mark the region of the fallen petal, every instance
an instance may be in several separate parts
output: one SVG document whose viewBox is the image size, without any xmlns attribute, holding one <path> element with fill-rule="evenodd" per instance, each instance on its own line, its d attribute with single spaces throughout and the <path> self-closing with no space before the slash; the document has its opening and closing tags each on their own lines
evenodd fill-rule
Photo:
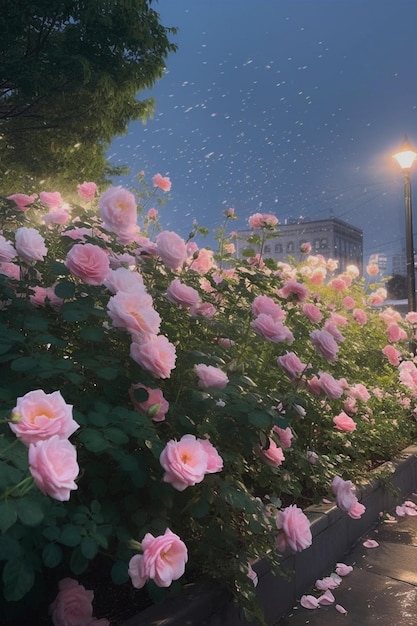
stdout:
<svg viewBox="0 0 417 626">
<path fill-rule="evenodd" d="M 404 502 L 404 506 L 411 507 L 409 508 L 417 509 L 417 505 L 413 502 L 409 500 L 407 500 Z"/>
<path fill-rule="evenodd" d="M 334 503 L 330 500 L 326 498 L 323 498 L 322 501 L 324 504 L 331 504 Z"/>
<path fill-rule="evenodd" d="M 305 595 L 301 597 L 300 603 L 303 608 L 310 609 L 315 609 L 320 607 L 317 598 L 311 595 Z"/>
<path fill-rule="evenodd" d="M 347 610 L 342 606 L 338 604 L 336 604 L 335 607 L 338 612 L 342 614 L 347 614 Z"/>
<path fill-rule="evenodd" d="M 353 571 L 353 567 L 349 565 L 347 565 L 343 563 L 337 563 L 336 570 L 337 575 L 340 576 L 346 576 L 349 574 Z"/>
<path fill-rule="evenodd" d="M 318 599 L 318 603 L 322 605 L 330 605 L 334 603 L 335 602 L 335 598 L 331 591 L 330 590 L 326 590 L 324 594 L 321 595 Z"/>
<path fill-rule="evenodd" d="M 417 510 L 413 508 L 403 505 L 403 509 L 406 515 L 413 516 L 417 516 Z"/>
<path fill-rule="evenodd" d="M 397 506 L 396 509 L 396 515 L 401 517 L 405 516 L 406 512 L 405 514 L 404 506 Z"/>
<path fill-rule="evenodd" d="M 374 548 L 379 547 L 379 543 L 377 541 L 370 539 L 363 542 L 363 546 L 367 548 Z"/>
<path fill-rule="evenodd" d="M 328 576 L 330 577 L 324 577 L 326 578 L 316 580 L 315 585 L 316 589 L 323 591 L 325 591 L 329 589 L 334 589 L 338 587 L 340 583 L 333 578 L 334 577 Z"/>
</svg>

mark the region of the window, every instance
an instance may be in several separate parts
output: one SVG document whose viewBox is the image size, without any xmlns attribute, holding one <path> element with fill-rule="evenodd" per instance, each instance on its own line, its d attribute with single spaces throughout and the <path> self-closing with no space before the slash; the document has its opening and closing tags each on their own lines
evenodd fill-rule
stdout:
<svg viewBox="0 0 417 626">
<path fill-rule="evenodd" d="M 322 238 L 320 241 L 320 249 L 327 249 L 328 245 L 327 238 Z"/>
<path fill-rule="evenodd" d="M 283 250 L 283 247 L 281 243 L 277 243 L 276 245 L 275 243 L 275 253 L 278 254 L 282 254 Z"/>
<path fill-rule="evenodd" d="M 291 253 L 294 252 L 294 242 L 291 241 L 287 243 L 287 253 Z"/>
</svg>

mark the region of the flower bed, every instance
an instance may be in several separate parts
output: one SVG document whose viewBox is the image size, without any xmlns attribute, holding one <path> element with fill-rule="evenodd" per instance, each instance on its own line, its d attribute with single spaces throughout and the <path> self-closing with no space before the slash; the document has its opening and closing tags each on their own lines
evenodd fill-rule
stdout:
<svg viewBox="0 0 417 626">
<path fill-rule="evenodd" d="M 311 526 L 302 509 L 327 495 L 335 498 L 345 517 L 359 523 L 367 511 L 353 483 L 414 440 L 417 372 L 409 347 L 417 321 L 417 314 L 400 315 L 391 309 L 375 310 L 371 306 L 383 302 L 384 287 L 366 284 L 353 265 L 338 274 L 336 261 L 311 254 L 307 243 L 302 246 L 299 263 L 283 264 L 263 257 L 265 242 L 278 231 L 277 217 L 258 213 L 249 218 L 253 232 L 242 260 L 234 257 L 233 208 L 224 212 L 224 226 L 217 231 L 217 251 L 196 245 L 205 230 L 195 225 L 187 241 L 160 226 L 158 214 L 171 181 L 157 174 L 149 187 L 141 173 L 137 193 L 113 186 L 99 195 L 93 182 L 78 185 L 78 199 L 66 204 L 58 191 L 3 198 L 0 243 L 0 365 L 2 369 L 0 452 L 0 556 L 4 610 L 19 607 L 43 579 L 45 568 L 62 576 L 58 605 L 54 600 L 59 588 L 49 591 L 53 624 L 60 626 L 68 597 L 81 596 L 87 616 L 94 621 L 91 594 L 79 586 L 76 578 L 93 569 L 100 553 L 109 558 L 113 582 L 145 587 L 156 602 L 181 590 L 181 585 L 201 575 L 220 580 L 248 614 L 263 619 L 256 601 L 252 564 L 262 557 L 274 571 L 280 571 L 285 550 L 303 551 L 312 543 Z"/>
</svg>

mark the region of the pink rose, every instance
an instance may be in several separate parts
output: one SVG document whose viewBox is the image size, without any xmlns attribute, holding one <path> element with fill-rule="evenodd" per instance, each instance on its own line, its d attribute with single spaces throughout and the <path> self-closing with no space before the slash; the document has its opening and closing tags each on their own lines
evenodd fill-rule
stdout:
<svg viewBox="0 0 417 626">
<path fill-rule="evenodd" d="M 311 545 L 312 541 L 312 537 L 310 523 L 303 511 L 295 505 L 291 505 L 277 512 L 276 521 L 277 528 L 280 532 L 277 539 L 277 546 L 279 551 L 283 552 L 288 545 L 294 551 L 302 551 Z"/>
<path fill-rule="evenodd" d="M 7 240 L 0 234 L 0 263 L 9 263 L 12 259 L 16 257 L 16 251 L 12 243 Z"/>
<path fill-rule="evenodd" d="M 161 453 L 160 458 L 160 462 L 165 472 L 163 478 L 164 482 L 171 483 L 176 490 L 183 491 L 189 486 L 193 486 L 198 483 L 202 482 L 207 471 L 208 463 L 208 454 L 205 448 L 197 438 L 193 435 L 188 434 L 183 436 L 179 441 L 173 440 L 169 441 Z"/>
<path fill-rule="evenodd" d="M 65 501 L 69 500 L 71 490 L 75 490 L 78 488 L 75 482 L 79 472 L 79 467 L 77 463 L 76 450 L 74 446 L 66 439 L 61 439 L 58 435 L 55 435 L 45 440 L 30 444 L 28 453 L 29 467 L 31 473 L 39 490 L 54 499 L 61 501 Z"/>
<path fill-rule="evenodd" d="M 166 192 L 170 191 L 172 184 L 169 178 L 170 177 L 164 177 L 159 173 L 157 173 L 157 174 L 153 176 L 152 181 L 154 187 L 159 187 L 162 191 Z"/>
<path fill-rule="evenodd" d="M 344 341 L 345 339 L 344 335 L 340 332 L 337 326 L 332 319 L 329 319 L 325 321 L 325 323 L 323 329 L 331 334 L 335 341 L 339 343 Z"/>
<path fill-rule="evenodd" d="M 64 300 L 56 295 L 53 287 L 44 288 L 44 287 L 37 286 L 32 288 L 34 294 L 29 297 L 31 303 L 35 306 L 46 306 L 46 304 L 49 304 L 55 308 L 59 308 L 63 304 Z"/>
<path fill-rule="evenodd" d="M 163 231 L 156 236 L 156 253 L 159 255 L 166 267 L 174 271 L 182 267 L 187 258 L 187 252 L 186 245 L 183 239 L 173 231 Z"/>
<path fill-rule="evenodd" d="M 273 467 L 277 467 L 281 465 L 285 459 L 285 457 L 283 453 L 282 448 L 278 447 L 274 440 L 271 438 L 269 438 L 269 449 L 260 449 L 260 453 L 265 463 Z"/>
<path fill-rule="evenodd" d="M 383 311 L 379 313 L 379 318 L 388 326 L 391 324 L 395 323 L 400 322 L 402 318 L 400 313 L 391 307 L 386 307 Z"/>
<path fill-rule="evenodd" d="M 280 356 L 277 360 L 278 364 L 282 367 L 291 380 L 293 380 L 299 376 L 307 368 L 306 364 L 302 363 L 298 356 L 293 352 L 288 352 L 284 355 Z"/>
<path fill-rule="evenodd" d="M 348 390 L 348 395 L 362 402 L 367 402 L 371 397 L 370 393 L 368 391 L 365 386 L 361 383 L 357 383 L 355 384 L 350 386 Z"/>
<path fill-rule="evenodd" d="M 336 429 L 345 432 L 353 432 L 356 428 L 356 424 L 353 419 L 346 414 L 343 410 L 340 414 L 333 418 L 333 422 Z"/>
<path fill-rule="evenodd" d="M 60 392 L 56 391 L 50 394 L 46 394 L 43 390 L 35 390 L 27 393 L 23 396 L 18 398 L 16 405 L 12 412 L 13 422 L 9 422 L 9 426 L 16 436 L 20 439 L 27 445 L 47 439 L 56 434 L 59 438 L 65 439 L 72 435 L 79 427 L 79 424 L 73 420 L 72 411 L 72 405 L 66 404 Z"/>
<path fill-rule="evenodd" d="M 217 311 L 214 305 L 208 302 L 203 302 L 192 306 L 190 309 L 190 315 L 194 317 L 201 317 L 207 319 L 211 319 L 216 315 Z"/>
<path fill-rule="evenodd" d="M 165 416 L 169 409 L 169 403 L 164 397 L 162 390 L 158 388 L 150 388 L 140 383 L 130 385 L 129 394 L 132 402 L 136 410 L 137 410 L 145 415 L 149 415 L 153 421 L 158 422 L 165 420 Z M 148 394 L 148 399 L 140 402 L 135 398 L 134 391 L 137 389 L 144 389 Z"/>
<path fill-rule="evenodd" d="M 310 333 L 310 338 L 317 351 L 326 359 L 329 361 L 333 361 L 336 360 L 339 347 L 337 343 L 332 334 L 325 330 L 319 330 L 318 329 Z"/>
<path fill-rule="evenodd" d="M 274 228 L 278 223 L 278 218 L 271 214 L 266 214 L 256 213 L 249 217 L 249 224 L 250 228 L 256 229 L 267 228 Z"/>
<path fill-rule="evenodd" d="M 49 608 L 49 613 L 52 619 L 54 626 L 89 626 L 92 620 L 93 609 L 92 604 L 94 597 L 94 592 L 86 589 L 75 580 L 70 578 L 65 578 L 58 583 L 59 591 L 56 598 L 51 604 Z"/>
<path fill-rule="evenodd" d="M 42 216 L 42 220 L 45 224 L 49 226 L 53 224 L 63 225 L 69 222 L 70 218 L 70 215 L 67 209 L 63 208 L 53 210 L 47 214 Z"/>
<path fill-rule="evenodd" d="M 196 305 L 200 302 L 200 296 L 197 290 L 183 283 L 177 278 L 172 281 L 168 287 L 167 292 L 167 298 L 173 303 L 177 305 L 182 307 L 189 308 Z"/>
<path fill-rule="evenodd" d="M 398 366 L 400 362 L 401 356 L 401 352 L 391 345 L 386 345 L 382 350 L 383 353 L 387 358 L 391 365 Z"/>
<path fill-rule="evenodd" d="M 194 370 L 197 375 L 199 380 L 198 385 L 200 389 L 224 389 L 229 381 L 227 375 L 220 369 L 213 366 L 202 364 L 198 364 L 194 366 Z"/>
<path fill-rule="evenodd" d="M 279 291 L 279 295 L 284 298 L 292 297 L 295 301 L 300 302 L 304 301 L 308 295 L 308 289 L 302 284 L 298 282 L 294 279 L 290 279 Z"/>
<path fill-rule="evenodd" d="M 319 323 L 322 319 L 323 315 L 320 310 L 317 306 L 311 303 L 307 303 L 303 305 L 302 310 L 311 323 L 315 324 Z"/>
<path fill-rule="evenodd" d="M 353 316 L 356 322 L 361 325 L 365 325 L 367 322 L 367 315 L 365 311 L 363 309 L 355 308 L 353 311 Z"/>
<path fill-rule="evenodd" d="M 266 314 L 272 317 L 274 321 L 282 322 L 286 316 L 286 312 L 282 309 L 280 305 L 274 301 L 271 297 L 263 295 L 258 295 L 253 301 L 251 306 L 252 312 L 254 316 L 258 316 L 261 314 Z"/>
<path fill-rule="evenodd" d="M 250 325 L 254 331 L 265 339 L 274 343 L 285 343 L 289 345 L 293 343 L 294 339 L 294 336 L 290 329 L 280 322 L 277 322 L 269 315 L 262 313 L 252 321 Z"/>
<path fill-rule="evenodd" d="M 179 579 L 185 573 L 185 565 L 188 560 L 187 548 L 178 535 L 174 534 L 168 527 L 163 535 L 155 537 L 150 533 L 147 533 L 142 541 L 143 554 L 133 556 L 129 563 L 129 575 L 135 588 L 142 588 L 149 578 L 153 580 L 158 587 L 168 587 L 175 580 Z"/>
<path fill-rule="evenodd" d="M 0 263 L 0 273 L 6 275 L 10 278 L 16 280 L 20 280 L 20 276 L 21 272 L 20 267 L 19 265 L 12 263 Z"/>
<path fill-rule="evenodd" d="M 88 243 L 86 244 L 75 244 L 68 253 L 65 263 L 67 267 L 73 275 L 81 279 L 85 284 L 92 285 L 99 285 L 103 284 L 110 271 L 109 257 L 103 249 L 96 245 Z"/>
<path fill-rule="evenodd" d="M 338 381 L 330 374 L 322 372 L 319 377 L 319 385 L 322 392 L 326 394 L 329 398 L 336 399 L 340 398 L 343 394 L 344 389 L 342 384 Z"/>
<path fill-rule="evenodd" d="M 213 251 L 209 250 L 206 248 L 201 248 L 198 252 L 197 256 L 192 261 L 190 265 L 190 269 L 197 272 L 198 274 L 203 275 L 207 273 L 214 265 Z"/>
<path fill-rule="evenodd" d="M 280 440 L 280 442 L 281 446 L 285 449 L 287 449 L 291 448 L 293 436 L 294 436 L 292 431 L 290 427 L 283 429 L 277 426 L 273 426 L 273 432 L 277 434 Z"/>
<path fill-rule="evenodd" d="M 312 249 L 312 247 L 310 243 L 308 242 L 304 242 L 300 245 L 300 249 L 301 253 L 306 254 L 310 254 Z"/>
<path fill-rule="evenodd" d="M 81 184 L 77 185 L 77 191 L 79 196 L 84 200 L 89 201 L 93 200 L 97 192 L 97 187 L 96 183 L 92 182 L 85 182 L 85 181 Z"/>
<path fill-rule="evenodd" d="M 19 227 L 15 234 L 15 247 L 18 255 L 23 259 L 27 261 L 38 261 L 43 260 L 45 255 L 47 254 L 47 250 L 44 239 L 36 229 L 25 227 Z"/>
<path fill-rule="evenodd" d="M 355 499 L 348 511 L 348 515 L 353 519 L 359 519 L 364 513 L 366 509 L 366 508 L 363 504 L 358 501 L 356 497 L 355 498 Z"/>
<path fill-rule="evenodd" d="M 354 309 L 354 308 L 356 304 L 354 299 L 350 296 L 347 296 L 343 298 L 343 304 L 346 309 Z"/>
<path fill-rule="evenodd" d="M 61 196 L 60 192 L 46 192 L 42 191 L 39 196 L 41 202 L 49 208 L 53 210 L 61 207 L 63 203 L 63 200 Z"/>
<path fill-rule="evenodd" d="M 156 378 L 169 378 L 171 370 L 175 368 L 176 354 L 175 346 L 163 335 L 149 335 L 137 342 L 132 342 L 130 349 L 130 357 L 134 360 L 142 367 L 153 374 Z"/>
<path fill-rule="evenodd" d="M 137 220 L 137 207 L 134 195 L 129 191 L 119 186 L 112 186 L 105 191 L 100 197 L 99 202 L 100 216 L 103 222 L 104 227 L 109 231 L 123 237 L 129 237 L 138 231 Z"/>
<path fill-rule="evenodd" d="M 14 194 L 7 197 L 7 198 L 15 203 L 20 211 L 27 211 L 30 207 L 30 205 L 34 203 L 37 197 L 37 194 L 28 195 L 24 194 Z"/>
<path fill-rule="evenodd" d="M 337 506 L 344 511 L 349 511 L 355 504 L 357 500 L 353 492 L 355 488 L 352 482 L 343 480 L 340 476 L 334 476 L 331 487 L 336 499 Z"/>
<path fill-rule="evenodd" d="M 114 327 L 124 328 L 131 333 L 139 333 L 139 335 L 155 334 L 156 335 L 159 331 L 161 319 L 158 313 L 152 306 L 152 297 L 144 291 L 130 292 L 120 291 L 110 298 L 107 306 L 107 310 Z"/>
<path fill-rule="evenodd" d="M 411 311 L 406 314 L 405 319 L 407 322 L 413 325 L 416 325 L 417 323 L 417 312 L 413 311 Z"/>
<path fill-rule="evenodd" d="M 120 267 L 110 271 L 105 280 L 104 284 L 111 293 L 115 294 L 120 291 L 131 293 L 140 292 L 144 292 L 145 288 L 143 283 L 143 279 L 140 273 L 124 267 Z"/>
<path fill-rule="evenodd" d="M 407 338 L 407 333 L 395 323 L 393 323 L 388 326 L 386 331 L 388 339 L 391 342 L 397 342 L 401 340 L 403 340 Z"/>
<path fill-rule="evenodd" d="M 220 472 L 223 468 L 223 460 L 211 442 L 207 439 L 197 439 L 207 454 L 207 464 L 206 473 L 215 473 Z"/>
<path fill-rule="evenodd" d="M 147 211 L 147 215 L 148 219 L 155 221 L 158 217 L 158 210 L 155 208 L 151 208 Z"/>
</svg>

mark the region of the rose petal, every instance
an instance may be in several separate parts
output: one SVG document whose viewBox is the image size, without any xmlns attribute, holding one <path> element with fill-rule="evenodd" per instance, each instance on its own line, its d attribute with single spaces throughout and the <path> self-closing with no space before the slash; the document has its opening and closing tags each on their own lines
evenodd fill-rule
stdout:
<svg viewBox="0 0 417 626">
<path fill-rule="evenodd" d="M 407 500 L 404 502 L 404 506 L 411 507 L 409 508 L 417 509 L 417 505 L 413 502 L 409 500 Z"/>
<path fill-rule="evenodd" d="M 322 501 L 325 504 L 332 504 L 332 501 L 326 498 L 323 498 Z"/>
<path fill-rule="evenodd" d="M 321 595 L 318 599 L 318 603 L 321 605 L 330 605 L 334 603 L 335 602 L 335 598 L 331 591 L 330 590 L 326 590 L 324 594 Z"/>
<path fill-rule="evenodd" d="M 404 506 L 397 506 L 396 509 L 396 515 L 401 517 L 405 516 Z"/>
<path fill-rule="evenodd" d="M 363 546 L 366 548 L 374 548 L 379 547 L 379 543 L 377 541 L 369 539 L 363 542 Z"/>
<path fill-rule="evenodd" d="M 303 608 L 310 609 L 315 609 L 320 607 L 320 605 L 318 602 L 317 598 L 311 595 L 303 595 L 301 598 L 300 603 Z"/>
<path fill-rule="evenodd" d="M 345 563 L 337 563 L 336 569 L 336 573 L 340 576 L 346 576 L 352 572 L 353 571 L 353 567 L 349 565 L 343 564 Z"/>
<path fill-rule="evenodd" d="M 413 508 L 403 505 L 403 509 L 406 515 L 413 516 L 417 516 L 417 510 Z"/>
<path fill-rule="evenodd" d="M 338 587 L 340 583 L 341 579 L 337 580 L 332 576 L 328 576 L 330 577 L 324 577 L 326 578 L 316 580 L 315 585 L 316 589 L 323 591 L 329 590 L 330 589 L 334 589 Z"/>
<path fill-rule="evenodd" d="M 347 614 L 347 610 L 342 606 L 338 604 L 336 604 L 335 607 L 338 612 L 342 614 Z"/>
</svg>

